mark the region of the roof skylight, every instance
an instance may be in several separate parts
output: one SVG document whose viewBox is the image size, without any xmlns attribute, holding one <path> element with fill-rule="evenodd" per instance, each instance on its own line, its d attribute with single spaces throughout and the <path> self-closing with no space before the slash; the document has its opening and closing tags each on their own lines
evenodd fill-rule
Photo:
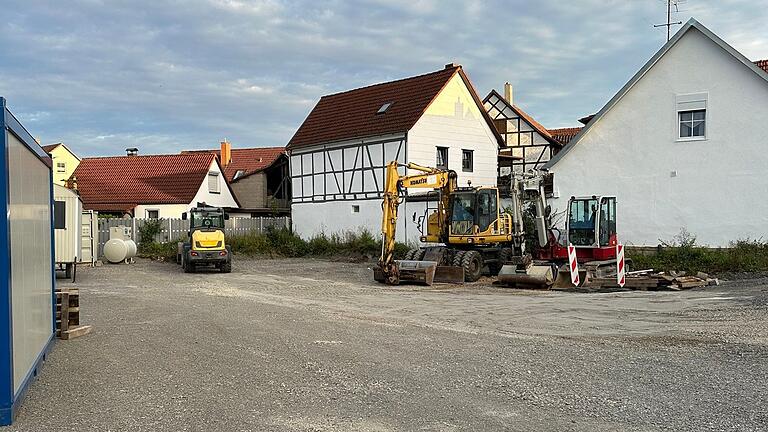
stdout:
<svg viewBox="0 0 768 432">
<path fill-rule="evenodd" d="M 393 103 L 394 102 L 386 102 L 381 106 L 377 112 L 377 114 L 384 114 L 390 107 Z"/>
</svg>

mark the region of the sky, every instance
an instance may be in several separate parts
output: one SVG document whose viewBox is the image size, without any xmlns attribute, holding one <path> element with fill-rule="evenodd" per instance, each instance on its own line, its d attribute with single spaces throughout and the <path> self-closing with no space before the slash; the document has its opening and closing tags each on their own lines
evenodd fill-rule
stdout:
<svg viewBox="0 0 768 432">
<path fill-rule="evenodd" d="M 65 1 L 5 0 L 0 21 L 0 95 L 31 133 L 44 143 L 63 142 L 80 156 L 121 155 L 126 147 L 138 147 L 141 154 L 172 153 L 185 149 L 215 148 L 225 137 L 235 147 L 284 146 L 322 95 L 442 69 L 446 63 L 461 63 L 482 98 L 492 89 L 502 90 L 505 80 L 514 84 L 514 102 L 548 128 L 578 125 L 577 119 L 597 111 L 666 41 L 666 30 L 652 27 L 667 20 L 664 0 L 560 0 L 516 1 L 360 0 L 356 1 L 138 0 L 71 0 Z M 768 0 L 686 0 L 672 19 L 685 22 L 693 16 L 751 60 L 768 58 Z"/>
</svg>

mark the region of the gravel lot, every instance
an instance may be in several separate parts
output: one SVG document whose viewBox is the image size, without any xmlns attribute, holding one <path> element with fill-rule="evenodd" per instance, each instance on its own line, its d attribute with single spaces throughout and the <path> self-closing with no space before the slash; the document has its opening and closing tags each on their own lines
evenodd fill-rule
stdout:
<svg viewBox="0 0 768 432">
<path fill-rule="evenodd" d="M 140 261 L 133 265 L 108 265 L 78 270 L 82 320 L 94 326 L 94 332 L 80 339 L 57 342 L 10 430 L 135 431 L 283 431 L 626 430 L 768 430 L 768 278 L 735 281 L 716 287 L 677 292 L 633 292 L 586 294 L 525 291 L 497 288 L 484 281 L 464 286 L 388 287 L 373 283 L 366 264 L 305 260 L 235 260 L 233 273 L 185 274 L 174 264 Z"/>
</svg>

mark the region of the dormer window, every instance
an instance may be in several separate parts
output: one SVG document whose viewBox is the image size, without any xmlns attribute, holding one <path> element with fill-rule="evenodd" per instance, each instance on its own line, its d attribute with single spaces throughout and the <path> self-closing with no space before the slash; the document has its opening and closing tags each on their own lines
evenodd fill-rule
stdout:
<svg viewBox="0 0 768 432">
<path fill-rule="evenodd" d="M 394 102 L 386 102 L 381 106 L 377 112 L 377 114 L 383 114 L 387 112 L 387 111 L 393 103 Z"/>
<path fill-rule="evenodd" d="M 245 174 L 245 171 L 243 170 L 237 170 L 233 177 L 233 180 L 235 180 L 241 177 Z"/>
</svg>

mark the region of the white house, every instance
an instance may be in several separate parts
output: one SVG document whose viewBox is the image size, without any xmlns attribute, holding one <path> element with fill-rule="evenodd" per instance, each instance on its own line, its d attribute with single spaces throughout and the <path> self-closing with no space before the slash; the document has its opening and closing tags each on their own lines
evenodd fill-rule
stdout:
<svg viewBox="0 0 768 432">
<path fill-rule="evenodd" d="M 376 235 L 381 230 L 381 202 L 385 163 L 392 161 L 456 170 L 460 185 L 496 185 L 498 148 L 503 144 L 470 81 L 459 65 L 449 64 L 444 69 L 423 75 L 370 86 L 322 97 L 289 142 L 288 147 L 292 188 L 292 222 L 295 231 L 304 238 L 323 233 L 329 234 L 365 229 Z M 421 235 L 413 219 L 425 214 L 428 205 L 435 206 L 413 196 L 419 191 L 411 191 L 410 196 L 401 206 L 397 239 L 415 241 Z"/>
<path fill-rule="evenodd" d="M 239 206 L 215 154 L 211 152 L 196 152 L 183 154 L 84 158 L 75 171 L 72 179 L 80 194 L 84 209 L 98 211 L 102 214 L 128 215 L 141 218 L 177 218 L 201 201 L 209 205 L 235 209 Z"/>
<path fill-rule="evenodd" d="M 768 238 L 768 177 L 764 174 L 768 161 L 768 74 L 698 22 L 691 18 L 629 81 L 545 167 L 554 174 L 554 208 L 562 212 L 569 197 L 581 195 L 616 195 L 618 202 L 617 207 L 619 240 L 632 245 L 653 245 L 672 240 L 684 229 L 697 237 L 698 243 L 713 246 L 727 246 L 731 241 L 748 238 Z"/>
</svg>

